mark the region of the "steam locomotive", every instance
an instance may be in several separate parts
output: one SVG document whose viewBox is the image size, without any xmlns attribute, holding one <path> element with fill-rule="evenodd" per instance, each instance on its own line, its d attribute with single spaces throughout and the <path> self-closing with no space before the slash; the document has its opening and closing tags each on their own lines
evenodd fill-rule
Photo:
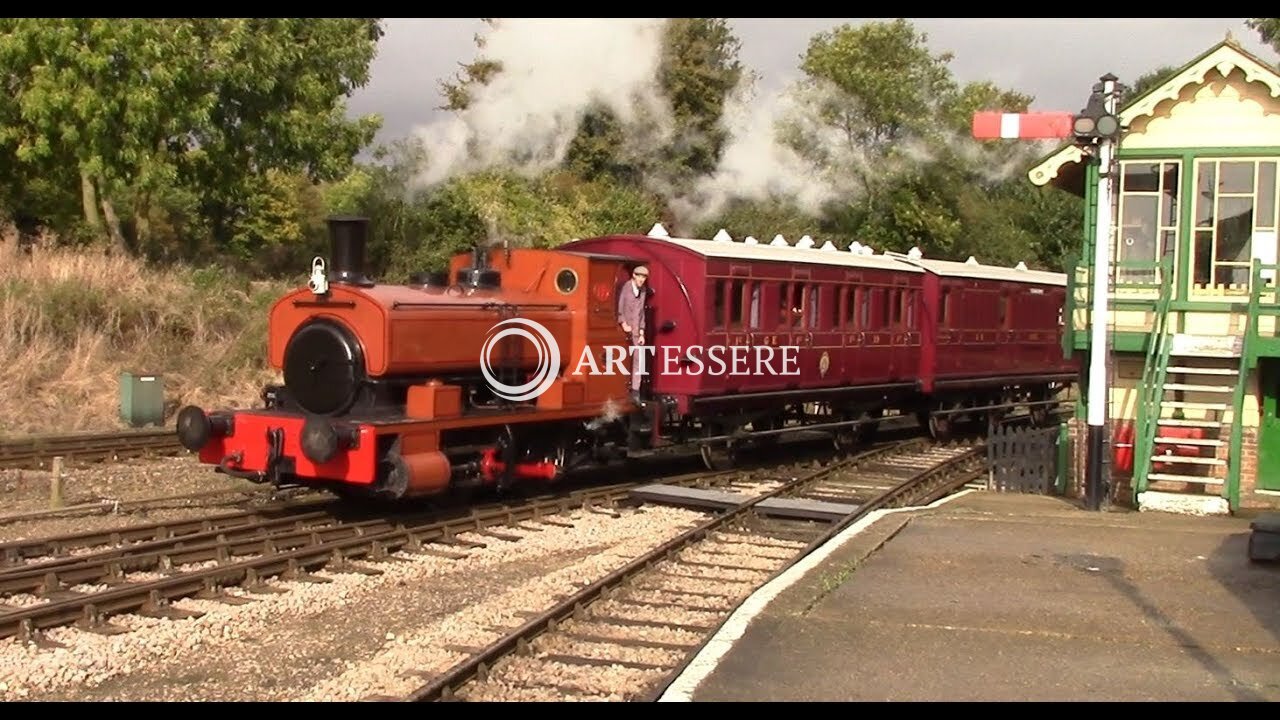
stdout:
<svg viewBox="0 0 1280 720">
<path fill-rule="evenodd" d="M 709 468 L 731 466 L 742 447 L 767 444 L 794 430 L 819 428 L 844 450 L 866 440 L 886 412 L 912 413 L 938 438 L 950 433 L 956 418 L 1007 412 L 1024 403 L 1044 422 L 1043 402 L 1076 377 L 1077 367 L 1062 352 L 1065 275 L 921 258 L 918 253 L 877 255 L 858 245 L 842 251 L 830 244 L 736 241 L 722 233 L 712 240 L 671 238 L 660 225 L 646 235 L 626 234 L 575 240 L 554 249 L 493 247 L 455 256 L 446 272 L 417 274 L 404 284 L 378 283 L 366 276 L 367 218 L 330 218 L 330 265 L 316 257 L 309 283 L 282 296 L 269 310 L 268 361 L 283 374 L 283 383 L 263 388 L 261 408 L 245 410 L 182 408 L 176 430 L 182 444 L 219 471 L 263 482 L 314 485 L 341 493 L 397 500 L 479 488 L 555 482 L 577 468 L 644 456 L 666 449 L 696 448 Z M 639 344 L 621 328 L 618 299 L 639 264 L 652 270 L 643 292 L 646 334 Z M 639 395 L 630 392 L 637 362 L 643 379 Z"/>
</svg>

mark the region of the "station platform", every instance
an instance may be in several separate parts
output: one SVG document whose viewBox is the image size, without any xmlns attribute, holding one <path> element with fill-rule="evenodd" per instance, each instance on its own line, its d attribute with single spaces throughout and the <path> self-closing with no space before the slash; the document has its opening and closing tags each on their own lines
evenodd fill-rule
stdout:
<svg viewBox="0 0 1280 720">
<path fill-rule="evenodd" d="M 666 690 L 660 701 L 1123 701 L 1280 700 L 1280 565 L 1249 561 L 1250 519 L 1116 511 L 1090 512 L 1063 498 L 971 491 L 922 509 L 869 517 L 748 599 Z"/>
</svg>

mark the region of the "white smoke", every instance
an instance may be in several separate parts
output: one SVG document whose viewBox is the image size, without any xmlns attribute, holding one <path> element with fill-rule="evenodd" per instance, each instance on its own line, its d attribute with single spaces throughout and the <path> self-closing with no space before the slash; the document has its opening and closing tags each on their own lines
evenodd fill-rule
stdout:
<svg viewBox="0 0 1280 720">
<path fill-rule="evenodd" d="M 503 66 L 488 84 L 471 86 L 469 107 L 416 131 L 428 154 L 427 166 L 420 180 L 431 186 L 458 174 L 499 166 L 536 174 L 560 164 L 586 112 L 599 103 L 629 129 L 628 137 L 638 142 L 662 142 L 661 136 L 670 132 L 669 111 L 658 85 L 664 24 L 663 19 L 514 19 L 502 19 L 485 38 L 481 56 Z"/>
<path fill-rule="evenodd" d="M 865 178 L 870 166 L 867 150 L 851 140 L 846 131 L 821 117 L 822 107 L 849 106 L 853 102 L 831 83 L 812 81 L 800 82 L 774 97 L 757 98 L 745 80 L 727 99 L 721 122 L 728 135 L 718 166 L 713 175 L 700 179 L 691 193 L 672 201 L 678 215 L 694 221 L 716 216 L 731 200 L 785 200 L 809 215 L 818 215 L 827 202 L 856 196 L 865 190 Z M 796 143 L 807 149 L 803 154 L 796 149 Z"/>
</svg>

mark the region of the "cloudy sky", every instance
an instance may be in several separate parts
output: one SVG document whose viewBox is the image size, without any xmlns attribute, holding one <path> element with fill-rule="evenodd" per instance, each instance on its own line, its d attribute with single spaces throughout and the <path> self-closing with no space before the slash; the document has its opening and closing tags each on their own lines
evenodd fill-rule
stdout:
<svg viewBox="0 0 1280 720">
<path fill-rule="evenodd" d="M 1093 82 L 1103 73 L 1113 72 L 1125 83 L 1161 65 L 1180 65 L 1222 39 L 1229 30 L 1247 48 L 1269 62 L 1279 62 L 1280 57 L 1238 18 L 1218 19 L 911 19 L 935 52 L 951 51 L 955 57 L 949 65 L 958 81 L 989 80 L 1036 97 L 1033 109 L 1075 111 L 1082 107 Z M 486 29 L 478 19 L 387 19 L 369 84 L 349 101 L 352 114 L 376 112 L 384 116 L 384 128 L 378 139 L 388 141 L 408 134 L 416 127 L 438 121 L 439 83 L 475 57 L 474 35 Z M 740 60 L 761 75 L 762 92 L 772 93 L 797 77 L 799 58 L 813 34 L 846 23 L 862 23 L 867 19 L 729 19 L 741 45 Z M 556 42 L 573 42 L 571 33 Z"/>
</svg>

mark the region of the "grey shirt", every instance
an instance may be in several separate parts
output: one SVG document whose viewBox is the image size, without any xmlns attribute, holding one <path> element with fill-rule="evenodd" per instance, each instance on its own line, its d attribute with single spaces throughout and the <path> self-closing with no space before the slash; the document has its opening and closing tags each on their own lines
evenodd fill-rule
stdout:
<svg viewBox="0 0 1280 720">
<path fill-rule="evenodd" d="M 633 281 L 629 281 L 620 289 L 618 303 L 618 322 L 620 327 L 624 322 L 631 326 L 633 339 L 644 339 L 644 309 L 647 288 L 641 288 L 637 295 L 637 289 Z"/>
</svg>

